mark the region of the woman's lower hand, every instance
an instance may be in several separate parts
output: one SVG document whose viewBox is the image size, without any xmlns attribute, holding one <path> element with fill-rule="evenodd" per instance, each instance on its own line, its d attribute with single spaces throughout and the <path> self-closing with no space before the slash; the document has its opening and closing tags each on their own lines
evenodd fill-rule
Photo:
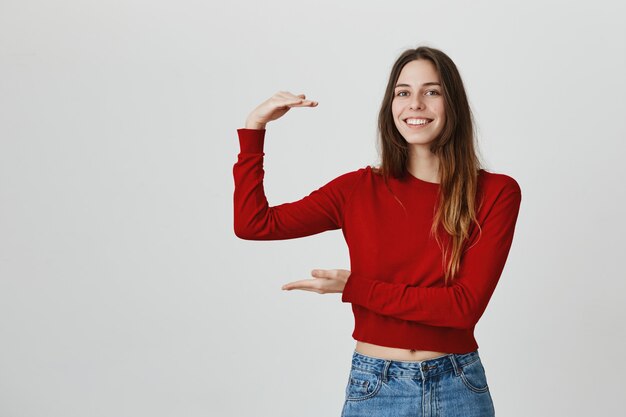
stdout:
<svg viewBox="0 0 626 417">
<path fill-rule="evenodd" d="M 313 279 L 302 280 L 289 283 L 282 286 L 282 290 L 287 290 L 298 289 L 315 292 L 322 294 L 331 293 L 342 293 L 351 272 L 349 270 L 337 269 L 324 270 L 322 269 L 314 269 L 310 274 L 315 278 Z"/>
</svg>

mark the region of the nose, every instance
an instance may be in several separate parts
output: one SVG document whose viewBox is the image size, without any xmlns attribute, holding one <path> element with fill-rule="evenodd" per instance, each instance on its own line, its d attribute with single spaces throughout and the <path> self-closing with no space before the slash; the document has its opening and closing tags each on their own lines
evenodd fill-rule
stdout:
<svg viewBox="0 0 626 417">
<path fill-rule="evenodd" d="M 409 109 L 412 110 L 422 109 L 423 108 L 423 104 L 421 98 L 422 97 L 417 94 L 413 95 L 409 103 Z"/>
</svg>

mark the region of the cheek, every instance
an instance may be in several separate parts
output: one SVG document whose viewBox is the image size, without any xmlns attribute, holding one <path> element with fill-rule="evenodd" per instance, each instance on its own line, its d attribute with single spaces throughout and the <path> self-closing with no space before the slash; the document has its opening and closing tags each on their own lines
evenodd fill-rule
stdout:
<svg viewBox="0 0 626 417">
<path fill-rule="evenodd" d="M 391 111 L 394 118 L 398 118 L 397 117 L 400 113 L 402 109 L 402 107 L 395 99 L 391 104 Z"/>
<path fill-rule="evenodd" d="M 442 120 L 445 120 L 445 106 L 443 102 L 441 102 L 437 107 L 436 111 Z"/>
<path fill-rule="evenodd" d="M 440 106 L 442 107 L 435 110 L 435 111 L 439 120 L 439 124 L 443 125 L 446 121 L 446 115 L 443 106 Z"/>
</svg>

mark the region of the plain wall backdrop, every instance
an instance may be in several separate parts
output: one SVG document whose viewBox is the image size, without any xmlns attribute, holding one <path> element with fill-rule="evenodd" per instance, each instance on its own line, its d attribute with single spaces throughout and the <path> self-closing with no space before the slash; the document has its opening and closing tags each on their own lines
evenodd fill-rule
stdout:
<svg viewBox="0 0 626 417">
<path fill-rule="evenodd" d="M 147 0 L 84 1 L 0 0 L 0 417 L 340 416 L 354 345 L 350 304 L 340 302 L 340 295 L 280 290 L 286 282 L 310 278 L 312 268 L 349 269 L 348 249 L 339 230 L 299 239 L 263 242 L 241 240 L 233 234 L 233 168 L 239 149 L 236 130 L 257 105 L 281 89 L 319 101 L 317 108 L 296 108 L 266 127 L 265 188 L 270 205 L 298 200 L 342 173 L 377 163 L 376 128 L 378 110 L 393 61 L 403 50 L 424 44 L 444 50 L 459 66 L 476 120 L 480 150 L 486 169 L 515 177 L 522 189 L 522 203 L 514 240 L 502 278 L 475 332 L 498 416 L 616 416 L 623 407 L 625 290 L 624 251 L 626 64 L 625 4 L 614 1 L 442 1 L 350 2 Z"/>
</svg>

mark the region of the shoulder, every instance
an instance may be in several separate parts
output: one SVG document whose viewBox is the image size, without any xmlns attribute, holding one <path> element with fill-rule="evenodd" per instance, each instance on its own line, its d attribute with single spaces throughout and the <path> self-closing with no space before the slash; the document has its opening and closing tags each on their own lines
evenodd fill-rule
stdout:
<svg viewBox="0 0 626 417">
<path fill-rule="evenodd" d="M 342 183 L 353 183 L 357 182 L 362 178 L 370 174 L 371 169 L 368 165 L 364 167 L 360 167 L 343 173 L 335 177 L 332 181 Z"/>
<path fill-rule="evenodd" d="M 364 167 L 360 167 L 340 174 L 336 176 L 331 180 L 323 187 L 327 188 L 331 188 L 343 191 L 344 192 L 350 192 L 362 181 L 364 177 L 370 174 L 370 167 L 366 166 Z"/>
<path fill-rule="evenodd" d="M 479 184 L 485 193 L 485 194 L 497 196 L 503 193 L 507 194 L 516 193 L 521 194 L 521 188 L 517 180 L 511 176 L 503 173 L 497 173 L 488 171 L 482 168 L 479 173 Z"/>
<path fill-rule="evenodd" d="M 490 212 L 517 213 L 520 207 L 522 197 L 521 188 L 517 180 L 511 176 L 503 173 L 490 172 L 482 169 L 479 174 L 479 191 L 482 195 L 481 202 L 481 206 L 485 214 Z"/>
</svg>

